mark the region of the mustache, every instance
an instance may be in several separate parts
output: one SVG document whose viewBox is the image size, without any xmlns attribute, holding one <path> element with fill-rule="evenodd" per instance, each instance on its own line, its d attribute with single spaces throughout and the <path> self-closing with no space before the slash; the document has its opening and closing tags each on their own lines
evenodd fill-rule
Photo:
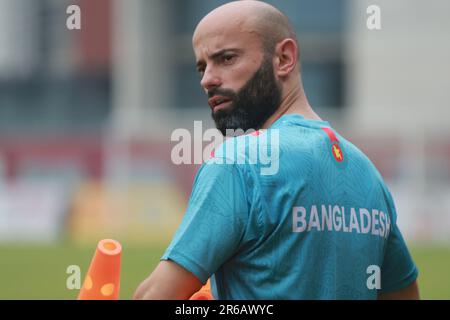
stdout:
<svg viewBox="0 0 450 320">
<path fill-rule="evenodd" d="M 236 98 L 237 94 L 233 91 L 228 89 L 214 88 L 208 91 L 208 98 L 211 98 L 218 95 L 227 98 L 234 100 Z"/>
</svg>

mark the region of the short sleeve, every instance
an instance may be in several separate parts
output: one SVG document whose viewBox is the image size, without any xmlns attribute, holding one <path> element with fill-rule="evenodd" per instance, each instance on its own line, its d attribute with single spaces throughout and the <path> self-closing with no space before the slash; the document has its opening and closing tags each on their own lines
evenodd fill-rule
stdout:
<svg viewBox="0 0 450 320">
<path fill-rule="evenodd" d="M 239 170 L 236 165 L 227 164 L 205 163 L 199 170 L 196 176 L 186 212 L 169 246 L 160 260 L 172 260 L 192 273 L 204 284 L 210 276 L 237 251 L 241 242 L 248 219 L 248 207 L 242 180 Z"/>
<path fill-rule="evenodd" d="M 384 258 L 381 270 L 381 288 L 380 292 L 384 293 L 396 291 L 405 288 L 414 282 L 418 276 L 418 270 L 410 254 L 396 221 L 396 209 L 392 197 L 387 189 L 386 190 L 388 203 L 392 214 L 391 219 L 392 223 L 390 232 L 388 236 Z"/>
</svg>

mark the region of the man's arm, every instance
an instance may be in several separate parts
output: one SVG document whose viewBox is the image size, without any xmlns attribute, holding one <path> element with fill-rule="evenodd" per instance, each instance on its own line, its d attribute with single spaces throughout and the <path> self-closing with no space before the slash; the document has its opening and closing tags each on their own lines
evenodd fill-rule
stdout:
<svg viewBox="0 0 450 320">
<path fill-rule="evenodd" d="M 235 165 L 210 163 L 203 164 L 196 176 L 186 212 L 168 248 L 160 259 L 161 261 L 155 270 L 138 288 L 134 296 L 135 299 L 188 299 L 203 286 L 215 271 L 237 252 L 245 233 L 249 212 L 245 191 L 239 170 Z"/>
<path fill-rule="evenodd" d="M 141 283 L 134 294 L 133 299 L 140 300 L 187 300 L 202 287 L 201 281 L 193 274 L 172 261 L 168 260 L 166 261 L 161 261 L 151 275 Z"/>
<path fill-rule="evenodd" d="M 412 284 L 400 290 L 388 293 L 382 293 L 378 294 L 378 300 L 418 300 L 420 299 L 418 286 L 416 281 L 415 280 Z"/>
</svg>

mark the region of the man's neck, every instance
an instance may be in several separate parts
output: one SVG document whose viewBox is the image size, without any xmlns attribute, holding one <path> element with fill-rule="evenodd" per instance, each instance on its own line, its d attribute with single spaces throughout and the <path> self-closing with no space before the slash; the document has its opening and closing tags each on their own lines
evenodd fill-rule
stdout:
<svg viewBox="0 0 450 320">
<path fill-rule="evenodd" d="M 307 119 L 316 120 L 322 120 L 313 110 L 309 104 L 307 100 L 304 92 L 301 86 L 299 85 L 293 89 L 286 94 L 281 103 L 279 108 L 276 111 L 263 125 L 260 129 L 266 129 L 272 126 L 272 124 L 284 115 L 289 114 L 299 114 Z"/>
</svg>

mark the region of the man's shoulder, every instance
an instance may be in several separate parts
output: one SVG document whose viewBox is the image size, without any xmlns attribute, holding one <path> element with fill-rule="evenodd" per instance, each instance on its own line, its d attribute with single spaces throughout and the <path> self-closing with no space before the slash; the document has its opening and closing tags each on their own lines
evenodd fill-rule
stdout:
<svg viewBox="0 0 450 320">
<path fill-rule="evenodd" d="M 361 166 L 366 170 L 370 171 L 382 181 L 382 177 L 376 166 L 372 161 L 367 154 L 356 145 L 350 141 L 343 137 L 339 135 L 341 143 L 342 143 L 348 155 L 354 164 L 356 163 Z"/>
</svg>

